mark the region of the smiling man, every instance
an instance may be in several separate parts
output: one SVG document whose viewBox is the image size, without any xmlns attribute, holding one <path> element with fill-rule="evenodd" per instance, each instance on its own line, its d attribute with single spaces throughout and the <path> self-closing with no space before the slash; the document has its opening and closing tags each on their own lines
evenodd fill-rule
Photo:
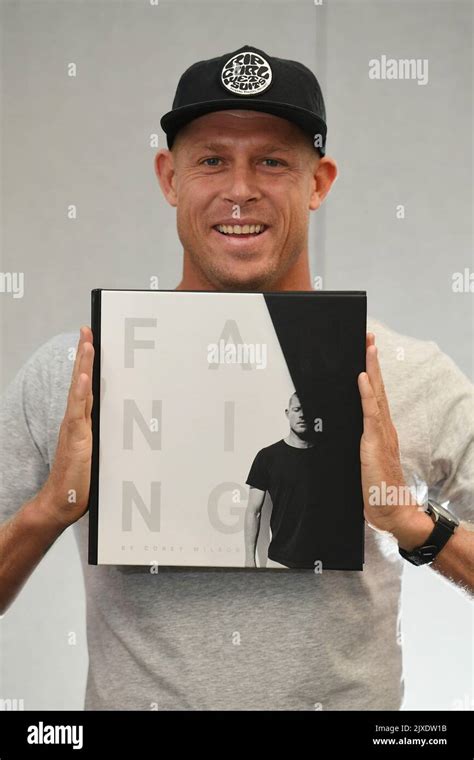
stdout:
<svg viewBox="0 0 474 760">
<path fill-rule="evenodd" d="M 163 192 L 170 204 L 177 207 L 177 228 L 184 250 L 183 279 L 178 288 L 229 290 L 270 290 L 311 289 L 308 255 L 308 228 L 310 212 L 319 208 L 337 175 L 336 163 L 325 155 L 326 128 L 323 96 L 315 76 L 299 62 L 270 58 L 249 45 L 231 54 L 195 64 L 181 77 L 171 111 L 161 119 L 171 151 L 158 151 L 156 169 Z"/>
<path fill-rule="evenodd" d="M 336 176 L 336 165 L 330 158 L 321 159 L 313 146 L 311 137 L 294 124 L 278 116 L 242 110 L 232 110 L 209 114 L 196 119 L 178 134 L 171 153 L 163 151 L 158 154 L 156 164 L 163 192 L 172 205 L 176 205 L 178 233 L 185 252 L 183 280 L 179 287 L 225 290 L 281 290 L 309 288 L 308 229 L 310 211 L 319 207 Z"/>
<path fill-rule="evenodd" d="M 37 350 L 8 387 L 3 400 L 0 428 L 2 432 L 0 510 L 6 520 L 0 528 L 0 614 L 5 611 L 50 546 L 73 523 L 83 563 L 87 603 L 89 666 L 85 706 L 89 709 L 249 709 L 399 709 L 403 696 L 402 661 L 398 623 L 403 558 L 418 565 L 426 562 L 464 589 L 474 589 L 474 534 L 456 518 L 472 521 L 474 452 L 473 387 L 436 344 L 402 336 L 371 318 L 367 340 L 366 371 L 358 377 L 365 423 L 360 454 L 366 520 L 364 572 L 293 570 L 289 572 L 176 569 L 153 574 L 87 564 L 87 509 L 90 483 L 93 338 L 90 327 L 82 327 L 72 376 L 68 353 L 76 335 L 68 333 L 55 336 Z M 315 76 L 302 64 L 277 58 L 248 45 L 240 50 L 194 64 L 180 79 L 172 110 L 161 119 L 170 148 L 158 151 L 155 167 L 165 197 L 177 210 L 178 235 L 183 249 L 183 275 L 177 289 L 242 290 L 311 290 L 308 250 L 308 215 L 319 208 L 337 174 L 335 161 L 326 156 L 326 119 L 322 94 Z M 403 488 L 415 476 L 428 484 L 431 497 L 450 501 L 457 518 L 431 498 L 428 513 L 411 504 L 372 503 L 373 488 Z M 384 379 L 379 365 L 374 333 L 380 350 Z M 442 682 L 442 662 L 433 663 Z M 343 487 L 343 471 L 334 488 Z"/>
</svg>

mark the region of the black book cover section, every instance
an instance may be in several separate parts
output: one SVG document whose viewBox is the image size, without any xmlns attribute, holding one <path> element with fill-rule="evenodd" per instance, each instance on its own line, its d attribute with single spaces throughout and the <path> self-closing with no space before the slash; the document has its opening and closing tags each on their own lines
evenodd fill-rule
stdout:
<svg viewBox="0 0 474 760">
<path fill-rule="evenodd" d="M 357 377 L 365 368 L 366 322 L 366 293 L 362 291 L 286 291 L 278 293 L 262 293 L 305 417 L 310 420 L 322 419 L 324 448 L 327 456 L 328 470 L 324 491 L 325 503 L 321 513 L 321 540 L 315 539 L 315 551 L 325 569 L 362 570 L 364 561 L 364 522 L 359 453 L 363 424 Z M 92 431 L 93 437 L 89 507 L 89 564 L 98 564 L 99 457 L 100 423 L 101 288 L 91 290 L 91 324 L 94 340 Z M 188 292 L 211 293 L 215 291 L 181 291 Z M 288 299 L 292 297 L 293 302 L 288 310 Z M 178 292 L 173 290 L 157 292 Z"/>
<path fill-rule="evenodd" d="M 316 445 L 320 445 L 326 466 L 325 478 L 318 496 L 322 502 L 319 517 L 321 535 L 314 538 L 315 557 L 321 560 L 323 569 L 362 570 L 364 559 L 364 521 L 360 466 L 360 440 L 363 429 L 363 422 L 357 376 L 365 370 L 366 332 L 366 292 L 321 291 L 305 293 L 264 293 L 264 298 L 305 418 L 309 422 L 320 418 L 323 430 L 315 435 Z M 291 308 L 288 308 L 288 298 L 292 298 Z"/>
<path fill-rule="evenodd" d="M 88 508 L 89 514 L 89 541 L 88 562 L 92 565 L 98 565 L 98 531 L 99 465 L 100 417 L 100 384 L 101 368 L 100 364 L 101 354 L 101 289 L 93 289 L 91 293 L 91 327 L 93 335 L 94 352 L 92 387 L 93 398 L 92 417 L 92 434 L 93 440 L 91 470 L 91 477 Z"/>
</svg>

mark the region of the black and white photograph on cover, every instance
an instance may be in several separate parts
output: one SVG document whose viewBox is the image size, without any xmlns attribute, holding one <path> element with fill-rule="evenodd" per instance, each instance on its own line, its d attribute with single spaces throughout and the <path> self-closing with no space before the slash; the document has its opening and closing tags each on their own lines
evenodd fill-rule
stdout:
<svg viewBox="0 0 474 760">
<path fill-rule="evenodd" d="M 262 528 L 262 510 L 266 496 L 271 500 L 270 526 L 271 536 L 267 551 L 267 561 L 262 557 L 265 566 L 322 570 L 321 561 L 316 555 L 314 538 L 321 527 L 321 515 L 328 503 L 324 490 L 325 479 L 324 438 L 320 419 L 315 419 L 311 422 L 306 419 L 298 395 L 294 391 L 285 410 L 289 426 L 289 435 L 257 452 L 246 481 L 250 488 L 245 516 L 245 567 L 256 567 L 257 542 Z"/>
<path fill-rule="evenodd" d="M 473 551 L 474 501 L 472 184 L 472 4 L 463 0 L 239 0 L 7 0 L 1 3 L 2 269 L 1 277 L 0 566 L 1 705 L 23 700 L 25 710 L 199 710 L 248 710 L 473 711 L 473 604 L 468 590 Z M 361 290 L 369 295 L 367 367 L 383 409 L 366 394 L 368 425 L 382 415 L 389 445 L 375 448 L 384 469 L 372 481 L 381 488 L 388 481 L 385 457 L 394 452 L 397 485 L 419 478 L 430 497 L 462 521 L 434 560 L 420 567 L 400 555 L 399 548 L 418 551 L 434 529 L 433 516 L 392 501 L 388 524 L 366 497 L 364 572 L 205 568 L 135 574 L 88 564 L 88 482 L 91 447 L 91 370 L 96 338 L 90 328 L 90 293 L 92 289 L 219 290 Z M 289 435 L 286 408 L 295 383 L 268 404 L 277 424 L 246 425 L 249 441 L 235 474 L 242 486 L 241 517 L 249 487 L 245 482 L 257 452 Z M 324 157 L 311 151 L 316 134 L 293 121 L 303 99 L 314 115 L 315 77 L 320 87 L 319 113 L 327 127 Z M 80 419 L 82 477 L 60 467 L 71 460 L 71 421 Z M 265 59 L 262 83 L 250 64 L 233 60 L 244 52 Z M 177 130 L 175 143 L 160 121 L 169 113 Z M 193 119 L 179 129 L 178 118 L 191 104 Z M 255 553 L 259 566 L 268 558 L 258 547 Z M 225 470 L 209 455 L 220 479 Z M 336 478 L 344 485 L 345 473 L 339 465 Z"/>
</svg>

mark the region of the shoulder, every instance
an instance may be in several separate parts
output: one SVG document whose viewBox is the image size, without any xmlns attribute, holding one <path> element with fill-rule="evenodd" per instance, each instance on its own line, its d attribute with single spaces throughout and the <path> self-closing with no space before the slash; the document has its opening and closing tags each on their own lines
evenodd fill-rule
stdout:
<svg viewBox="0 0 474 760">
<path fill-rule="evenodd" d="M 79 335 L 74 332 L 65 332 L 53 336 L 38 347 L 29 358 L 25 365 L 26 374 L 32 379 L 41 378 L 51 386 L 62 387 L 65 383 L 69 384 Z"/>
<path fill-rule="evenodd" d="M 61 364 L 65 359 L 70 362 L 71 360 L 71 356 L 75 351 L 79 338 L 79 331 L 76 332 L 65 332 L 54 335 L 41 346 L 38 351 L 43 354 L 53 358 Z"/>
<path fill-rule="evenodd" d="M 380 352 L 380 364 L 393 418 L 407 452 L 411 446 L 419 448 L 418 436 L 426 445 L 430 460 L 430 477 L 434 480 L 440 480 L 461 462 L 469 469 L 474 455 L 474 418 L 472 414 L 474 403 L 474 385 L 456 364 L 450 356 L 442 351 L 436 342 L 421 340 L 400 334 L 375 320 L 368 320 L 368 330 L 375 333 Z"/>
<path fill-rule="evenodd" d="M 422 364 L 432 359 L 440 350 L 434 341 L 420 339 L 397 332 L 381 321 L 368 317 L 367 322 L 367 330 L 374 333 L 376 337 L 376 343 L 382 356 L 382 353 L 386 360 L 408 361 L 414 363 Z"/>
<path fill-rule="evenodd" d="M 267 461 L 271 459 L 276 455 L 281 452 L 284 447 L 286 448 L 286 445 L 282 439 L 281 440 L 262 448 L 257 452 L 256 457 L 257 458 L 262 461 Z"/>
<path fill-rule="evenodd" d="M 18 373 L 12 385 L 12 391 L 20 393 L 27 418 L 32 419 L 40 418 L 41 424 L 48 422 L 52 424 L 51 420 L 62 417 L 67 399 L 75 356 L 75 352 L 79 335 L 73 332 L 65 332 L 53 336 L 40 345 L 30 356 Z"/>
<path fill-rule="evenodd" d="M 384 382 L 392 397 L 406 398 L 408 391 L 414 401 L 418 394 L 425 396 L 431 392 L 449 394 L 453 392 L 453 384 L 463 383 L 466 388 L 472 387 L 469 381 L 451 358 L 441 350 L 437 343 L 431 340 L 423 340 L 399 333 L 378 320 L 367 318 L 367 329 L 375 334 Z"/>
<path fill-rule="evenodd" d="M 55 335 L 40 344 L 31 354 L 25 365 L 34 366 L 38 368 L 44 365 L 48 365 L 52 360 L 61 364 L 65 357 L 68 361 L 77 346 L 79 335 L 74 332 L 63 332 Z"/>
<path fill-rule="evenodd" d="M 75 333 L 63 333 L 55 335 L 37 347 L 19 369 L 2 394 L 2 402 L 0 406 L 0 426 L 4 434 L 3 441 L 9 448 L 8 454 L 20 460 L 22 456 L 26 456 L 32 468 L 36 457 L 40 453 L 44 463 L 50 462 L 53 445 L 57 437 L 57 429 L 65 408 L 73 363 Z"/>
<path fill-rule="evenodd" d="M 6 396 L 13 395 L 18 392 L 26 399 L 34 398 L 39 395 L 43 397 L 54 384 L 61 384 L 61 380 L 66 380 L 71 373 L 73 364 L 75 348 L 77 341 L 75 333 L 62 333 L 53 336 L 38 346 L 21 365 L 5 390 Z"/>
</svg>

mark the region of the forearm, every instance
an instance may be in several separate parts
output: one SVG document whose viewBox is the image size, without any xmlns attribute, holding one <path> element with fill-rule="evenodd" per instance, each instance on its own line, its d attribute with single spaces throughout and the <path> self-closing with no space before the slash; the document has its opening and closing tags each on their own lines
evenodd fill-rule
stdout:
<svg viewBox="0 0 474 760">
<path fill-rule="evenodd" d="M 247 509 L 245 514 L 244 529 L 245 553 L 245 558 L 246 564 L 249 562 L 255 562 L 256 547 L 259 529 L 260 515 L 253 510 Z"/>
<path fill-rule="evenodd" d="M 474 526 L 462 522 L 429 567 L 435 570 L 464 589 L 474 594 Z M 416 507 L 404 507 L 405 513 L 403 522 L 397 527 L 391 531 L 401 547 L 407 550 L 411 550 L 425 543 L 433 529 L 433 521 L 427 514 Z"/>
<path fill-rule="evenodd" d="M 14 516 L 0 526 L 0 615 L 4 614 L 38 564 L 51 546 L 67 526 L 55 519 L 49 508 L 41 491 L 34 499 L 24 504 Z"/>
</svg>

